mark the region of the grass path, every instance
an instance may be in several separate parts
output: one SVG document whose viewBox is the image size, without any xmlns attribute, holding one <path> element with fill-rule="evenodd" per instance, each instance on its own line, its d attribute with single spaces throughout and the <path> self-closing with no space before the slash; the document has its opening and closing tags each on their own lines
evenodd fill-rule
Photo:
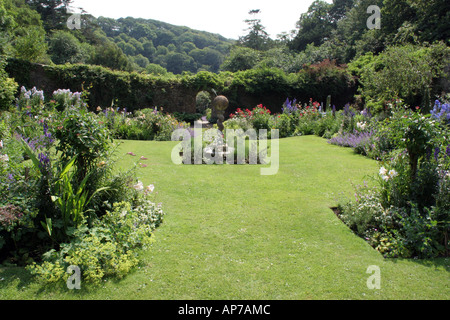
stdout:
<svg viewBox="0 0 450 320">
<path fill-rule="evenodd" d="M 100 289 L 85 288 L 77 293 L 66 289 L 42 288 L 29 280 L 21 268 L 0 269 L 0 297 L 6 299 L 169 299 L 378 299 L 448 299 L 450 292 L 449 258 L 422 261 L 412 260 L 385 259 L 339 221 L 329 207 L 333 206 L 342 192 L 351 197 L 352 183 L 359 184 L 377 172 L 377 163 L 361 156 L 354 155 L 351 150 L 327 144 L 326 140 L 312 136 L 280 139 L 280 169 L 277 175 L 263 177 L 259 173 L 260 166 L 243 165 L 201 166 L 175 166 L 169 159 L 174 142 L 152 142 L 126 141 L 120 148 L 119 153 L 134 152 L 138 157 L 125 156 L 120 162 L 121 167 L 127 168 L 142 155 L 149 158 L 147 167 L 140 170 L 140 178 L 146 185 L 153 183 L 158 191 L 157 202 L 162 202 L 166 211 L 165 223 L 156 231 L 156 241 L 151 250 L 144 253 L 144 261 L 141 267 L 121 281 L 106 281 Z M 381 290 L 369 290 L 365 284 L 370 275 L 365 272 L 370 265 L 378 265 L 381 271 Z"/>
</svg>

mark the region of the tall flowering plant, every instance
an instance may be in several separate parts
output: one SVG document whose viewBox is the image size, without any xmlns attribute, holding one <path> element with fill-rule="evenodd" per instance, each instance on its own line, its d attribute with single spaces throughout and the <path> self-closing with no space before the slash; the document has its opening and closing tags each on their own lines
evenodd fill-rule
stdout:
<svg viewBox="0 0 450 320">
<path fill-rule="evenodd" d="M 43 108 L 45 100 L 43 91 L 39 90 L 34 86 L 31 90 L 27 90 L 23 85 L 20 90 L 20 94 L 16 101 L 16 105 L 20 111 L 27 109 L 31 112 L 36 112 Z"/>
<path fill-rule="evenodd" d="M 67 89 L 59 89 L 55 91 L 54 91 L 52 96 L 58 110 L 62 111 L 68 107 L 74 106 L 77 107 L 86 106 L 86 105 L 83 100 L 83 93 L 77 92 L 72 93 L 71 90 Z"/>
<path fill-rule="evenodd" d="M 307 102 L 304 106 L 298 105 L 296 109 L 294 114 L 298 116 L 300 120 L 307 121 L 315 120 L 316 119 L 321 115 L 320 110 L 321 106 L 319 102 L 315 101 L 312 100 L 314 99 L 310 99 L 308 104 Z"/>
<path fill-rule="evenodd" d="M 446 103 L 444 104 L 442 103 L 438 100 L 436 100 L 433 108 L 430 112 L 432 116 L 434 119 L 442 121 L 443 123 L 450 124 L 450 103 Z"/>
<path fill-rule="evenodd" d="M 282 109 L 282 113 L 285 114 L 292 115 L 296 115 L 301 107 L 297 104 L 297 100 L 295 99 L 291 101 L 290 101 L 288 97 L 287 99 L 283 105 Z"/>
</svg>

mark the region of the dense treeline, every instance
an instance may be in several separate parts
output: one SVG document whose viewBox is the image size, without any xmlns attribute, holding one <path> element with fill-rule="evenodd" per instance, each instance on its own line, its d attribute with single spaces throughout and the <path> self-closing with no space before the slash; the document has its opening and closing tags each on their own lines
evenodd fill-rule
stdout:
<svg viewBox="0 0 450 320">
<path fill-rule="evenodd" d="M 449 99 L 448 94 L 450 90 L 449 79 L 450 57 L 449 49 L 450 29 L 450 2 L 443 0 L 426 1 L 422 0 L 335 0 L 331 3 L 321 0 L 316 0 L 310 6 L 307 12 L 302 14 L 297 23 L 297 29 L 280 34 L 275 40 L 268 37 L 260 20 L 255 17 L 260 10 L 249 11 L 253 19 L 246 20 L 249 26 L 249 33 L 238 41 L 222 65 L 222 70 L 234 72 L 251 69 L 270 68 L 278 68 L 287 73 L 307 73 L 312 70 L 327 70 L 327 78 L 315 76 L 316 80 L 325 84 L 322 92 L 310 92 L 311 96 L 321 102 L 339 78 L 328 75 L 340 73 L 339 68 L 351 71 L 359 85 L 359 93 L 352 102 L 360 106 L 367 105 L 374 110 L 382 110 L 386 103 L 399 97 L 413 107 L 419 105 L 429 108 L 435 99 Z M 379 8 L 380 28 L 369 27 L 375 12 L 370 6 Z"/>
<path fill-rule="evenodd" d="M 389 47 L 394 46 L 401 46 L 406 44 L 421 45 L 438 41 L 444 41 L 448 46 L 450 37 L 450 2 L 443 0 L 426 1 L 422 0 L 335 0 L 331 3 L 321 0 L 316 0 L 310 6 L 307 12 L 302 14 L 297 23 L 297 29 L 279 35 L 277 40 L 268 39 L 260 20 L 256 19 L 247 20 L 249 24 L 249 34 L 239 40 L 238 45 L 233 47 L 222 68 L 229 71 L 257 68 L 263 65 L 282 68 L 285 72 L 297 72 L 306 64 L 318 63 L 325 59 L 336 60 L 338 64 L 347 64 L 368 52 L 379 54 Z M 380 7 L 381 27 L 372 29 L 368 28 L 367 23 L 372 14 L 367 12 L 369 6 L 376 6 Z M 255 15 L 254 10 L 249 13 Z"/>
<path fill-rule="evenodd" d="M 1 54 L 34 62 L 49 64 L 79 63 L 101 65 L 115 70 L 144 72 L 157 74 L 174 73 L 206 71 L 217 72 L 229 50 L 232 41 L 215 34 L 172 25 L 155 20 L 135 19 L 130 17 L 116 20 L 102 17 L 96 18 L 87 14 L 81 15 L 80 28 L 70 30 L 67 26 L 67 22 L 71 15 L 66 9 L 70 4 L 71 0 L 49 0 L 45 1 L 23 0 L 2 0 L 0 7 Z"/>
<path fill-rule="evenodd" d="M 97 65 L 120 71 L 145 73 L 170 77 L 174 74 L 195 74 L 207 71 L 228 78 L 227 72 L 238 73 L 232 77 L 238 79 L 245 73 L 246 92 L 254 94 L 260 91 L 259 99 L 269 100 L 284 94 L 292 98 L 324 101 L 330 94 L 339 109 L 347 102 L 368 105 L 375 110 L 381 110 L 387 101 L 400 97 L 411 105 L 429 106 L 437 98 L 444 99 L 449 90 L 448 80 L 450 25 L 450 2 L 443 0 L 428 1 L 422 0 L 335 0 L 331 3 L 321 0 L 314 1 L 306 12 L 300 15 L 296 30 L 282 33 L 275 39 L 270 38 L 258 16 L 261 10 L 251 10 L 249 14 L 247 34 L 236 41 L 226 39 L 219 35 L 198 31 L 153 20 L 129 18 L 113 19 L 81 14 L 81 29 L 70 30 L 65 23 L 71 14 L 66 11 L 72 0 L 2 0 L 0 6 L 0 63 L 3 67 L 5 57 L 52 65 L 75 64 Z M 0 75 L 0 100 L 10 101 L 16 84 L 3 71 Z M 381 28 L 369 28 L 366 24 L 372 13 L 367 8 L 374 5 L 380 8 Z"/>
<path fill-rule="evenodd" d="M 113 39 L 114 43 L 136 64 L 140 67 L 151 71 L 155 64 L 164 67 L 170 72 L 177 74 L 187 71 L 191 72 L 206 71 L 217 72 L 223 61 L 224 57 L 228 54 L 231 41 L 219 35 L 198 31 L 185 27 L 174 26 L 163 22 L 153 20 L 137 19 L 129 17 L 116 20 L 114 19 L 99 17 L 96 22 L 109 38 Z"/>
</svg>

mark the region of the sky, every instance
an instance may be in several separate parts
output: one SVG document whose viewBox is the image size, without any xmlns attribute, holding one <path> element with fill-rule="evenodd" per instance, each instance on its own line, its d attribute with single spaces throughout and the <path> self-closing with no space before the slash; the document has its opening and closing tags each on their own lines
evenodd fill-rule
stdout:
<svg viewBox="0 0 450 320">
<path fill-rule="evenodd" d="M 75 8 L 81 7 L 90 14 L 96 17 L 102 16 L 111 18 L 132 17 L 158 20 L 175 25 L 188 27 L 194 29 L 219 34 L 230 39 L 237 39 L 241 36 L 245 35 L 247 26 L 244 20 L 251 18 L 248 12 L 255 9 L 260 9 L 261 13 L 257 15 L 269 36 L 274 39 L 282 32 L 289 32 L 296 28 L 296 23 L 299 19 L 301 14 L 307 11 L 313 0 L 226 0 L 222 1 L 202 0 L 154 0 L 73 0 L 71 6 Z"/>
</svg>

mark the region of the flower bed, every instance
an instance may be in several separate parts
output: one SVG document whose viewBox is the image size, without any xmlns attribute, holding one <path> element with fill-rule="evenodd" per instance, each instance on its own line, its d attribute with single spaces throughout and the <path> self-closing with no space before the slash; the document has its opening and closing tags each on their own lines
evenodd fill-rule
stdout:
<svg viewBox="0 0 450 320">
<path fill-rule="evenodd" d="M 60 282 L 68 278 L 66 271 L 73 264 L 81 270 L 84 282 L 99 283 L 105 276 L 122 277 L 135 267 L 139 260 L 138 252 L 153 240 L 153 231 L 162 224 L 164 213 L 161 206 L 155 204 L 154 187 L 137 188 L 137 165 L 126 172 L 116 172 L 113 133 L 104 121 L 105 115 L 100 116 L 88 111 L 87 106 L 83 99 L 83 93 L 73 93 L 67 90 L 56 90 L 49 102 L 45 102 L 43 93 L 35 88 L 28 90 L 22 87 L 20 96 L 16 102 L 16 109 L 1 114 L 0 129 L 0 261 L 25 266 L 43 282 Z"/>
</svg>

